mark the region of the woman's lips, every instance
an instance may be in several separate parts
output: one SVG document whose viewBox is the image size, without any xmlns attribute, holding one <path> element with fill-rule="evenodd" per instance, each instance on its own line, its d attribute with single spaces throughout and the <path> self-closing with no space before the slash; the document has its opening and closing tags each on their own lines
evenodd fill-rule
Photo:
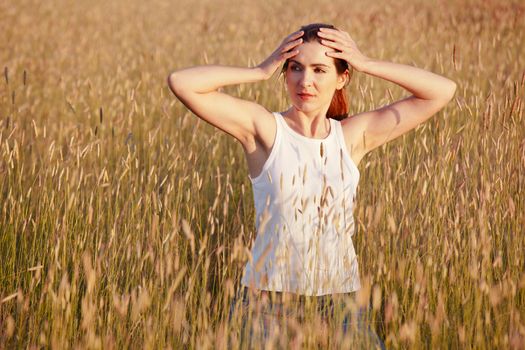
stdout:
<svg viewBox="0 0 525 350">
<path fill-rule="evenodd" d="M 312 98 L 316 96 L 310 94 L 304 93 L 298 93 L 298 96 L 303 100 L 307 100 Z"/>
</svg>

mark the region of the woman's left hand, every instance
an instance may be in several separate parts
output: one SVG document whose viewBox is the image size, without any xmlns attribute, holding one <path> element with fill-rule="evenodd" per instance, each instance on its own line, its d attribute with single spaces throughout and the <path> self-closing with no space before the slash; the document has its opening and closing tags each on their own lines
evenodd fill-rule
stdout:
<svg viewBox="0 0 525 350">
<path fill-rule="evenodd" d="M 348 64 L 358 71 L 363 71 L 370 59 L 361 53 L 357 47 L 357 45 L 347 32 L 335 29 L 327 28 L 321 28 L 317 35 L 322 39 L 321 43 L 326 46 L 336 50 L 339 52 L 327 52 L 326 55 L 330 57 L 342 59 L 348 62 Z"/>
</svg>

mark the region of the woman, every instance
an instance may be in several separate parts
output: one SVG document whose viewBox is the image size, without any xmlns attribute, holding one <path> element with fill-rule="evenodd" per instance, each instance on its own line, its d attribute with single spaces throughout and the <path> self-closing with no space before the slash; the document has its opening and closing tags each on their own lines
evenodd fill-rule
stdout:
<svg viewBox="0 0 525 350">
<path fill-rule="evenodd" d="M 289 35 L 269 57 L 257 66 L 248 68 L 211 65 L 187 68 L 171 73 L 167 81 L 173 93 L 197 116 L 234 137 L 241 143 L 245 153 L 254 195 L 257 235 L 241 281 L 242 287 L 237 294 L 245 309 L 255 301 L 264 301 L 263 314 L 270 317 L 263 318 L 263 334 L 268 340 L 269 320 L 292 314 L 297 316 L 304 312 L 306 303 L 313 302 L 326 312 L 321 315 L 334 315 L 335 305 L 348 312 L 345 302 L 361 288 L 355 252 L 351 238 L 354 232 L 353 208 L 359 176 L 358 164 L 368 152 L 413 129 L 444 107 L 452 98 L 457 87 L 454 82 L 436 74 L 410 66 L 372 59 L 362 54 L 348 33 L 326 24 L 310 24 Z M 344 91 L 354 69 L 395 83 L 409 91 L 412 95 L 384 107 L 350 116 Z M 281 65 L 291 105 L 286 111 L 272 113 L 257 103 L 236 98 L 218 91 L 222 86 L 268 80 Z M 357 316 L 357 324 L 362 325 L 362 307 L 345 318 L 343 325 L 347 329 L 351 318 Z M 361 327 L 362 333 L 383 347 L 381 342 L 370 329 Z M 297 301 L 300 308 L 291 310 L 289 300 Z"/>
</svg>

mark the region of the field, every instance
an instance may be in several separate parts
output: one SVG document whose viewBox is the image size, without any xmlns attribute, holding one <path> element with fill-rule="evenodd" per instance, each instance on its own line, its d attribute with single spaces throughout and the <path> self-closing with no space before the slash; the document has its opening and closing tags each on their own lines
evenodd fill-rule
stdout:
<svg viewBox="0 0 525 350">
<path fill-rule="evenodd" d="M 165 79 L 172 70 L 202 63 L 251 66 L 265 59 L 287 34 L 310 22 L 332 23 L 350 33 L 363 53 L 370 57 L 417 66 L 448 77 L 459 85 L 454 99 L 434 117 L 407 134 L 368 154 L 359 165 L 361 175 L 355 212 L 356 228 L 354 239 L 363 287 L 359 299 L 371 302 L 378 333 L 388 348 L 509 348 L 525 349 L 525 5 L 519 1 L 488 0 L 310 1 L 295 2 L 224 0 L 82 1 L 64 0 L 48 1 L 24 0 L 0 3 L 0 339 L 0 348 L 235 348 L 238 344 L 238 320 L 227 322 L 229 304 L 239 282 L 255 234 L 253 200 L 244 154 L 239 143 L 192 115 L 170 92 Z M 351 114 L 374 109 L 408 95 L 407 91 L 387 81 L 356 72 L 348 89 Z M 282 79 L 276 76 L 265 82 L 226 87 L 231 94 L 258 102 L 270 110 L 280 111 L 288 105 Z M 296 340 L 303 348 L 335 347 L 336 336 L 326 337 L 312 320 L 296 331 Z"/>
</svg>

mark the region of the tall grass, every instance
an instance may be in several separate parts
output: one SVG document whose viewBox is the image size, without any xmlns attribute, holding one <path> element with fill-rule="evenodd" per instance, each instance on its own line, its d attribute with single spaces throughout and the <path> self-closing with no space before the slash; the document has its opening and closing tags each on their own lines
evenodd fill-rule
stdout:
<svg viewBox="0 0 525 350">
<path fill-rule="evenodd" d="M 518 1 L 358 1 L 304 1 L 299 5 L 274 1 L 71 1 L 38 2 L 25 0 L 0 6 L 0 60 L 3 72 L 0 90 L 0 339 L 1 347 L 162 348 L 222 348 L 238 344 L 238 319 L 227 323 L 228 308 L 255 237 L 252 193 L 241 146 L 191 114 L 169 93 L 165 78 L 173 69 L 204 63 L 250 65 L 265 58 L 286 34 L 309 22 L 330 22 L 350 32 L 363 52 L 371 57 L 418 66 L 449 77 L 459 85 L 454 100 L 427 123 L 367 155 L 359 165 L 361 176 L 355 213 L 357 231 L 354 238 L 363 285 L 359 299 L 371 302 L 378 329 L 388 348 L 525 348 L 525 146 L 524 91 L 525 87 L 524 6 Z M 374 109 L 408 94 L 399 87 L 376 78 L 356 73 L 349 89 L 352 113 Z M 283 110 L 288 104 L 280 79 L 226 88 L 232 94 L 257 101 L 271 110 Z M 328 346 L 326 337 L 309 323 L 294 330 L 301 347 Z"/>
</svg>

